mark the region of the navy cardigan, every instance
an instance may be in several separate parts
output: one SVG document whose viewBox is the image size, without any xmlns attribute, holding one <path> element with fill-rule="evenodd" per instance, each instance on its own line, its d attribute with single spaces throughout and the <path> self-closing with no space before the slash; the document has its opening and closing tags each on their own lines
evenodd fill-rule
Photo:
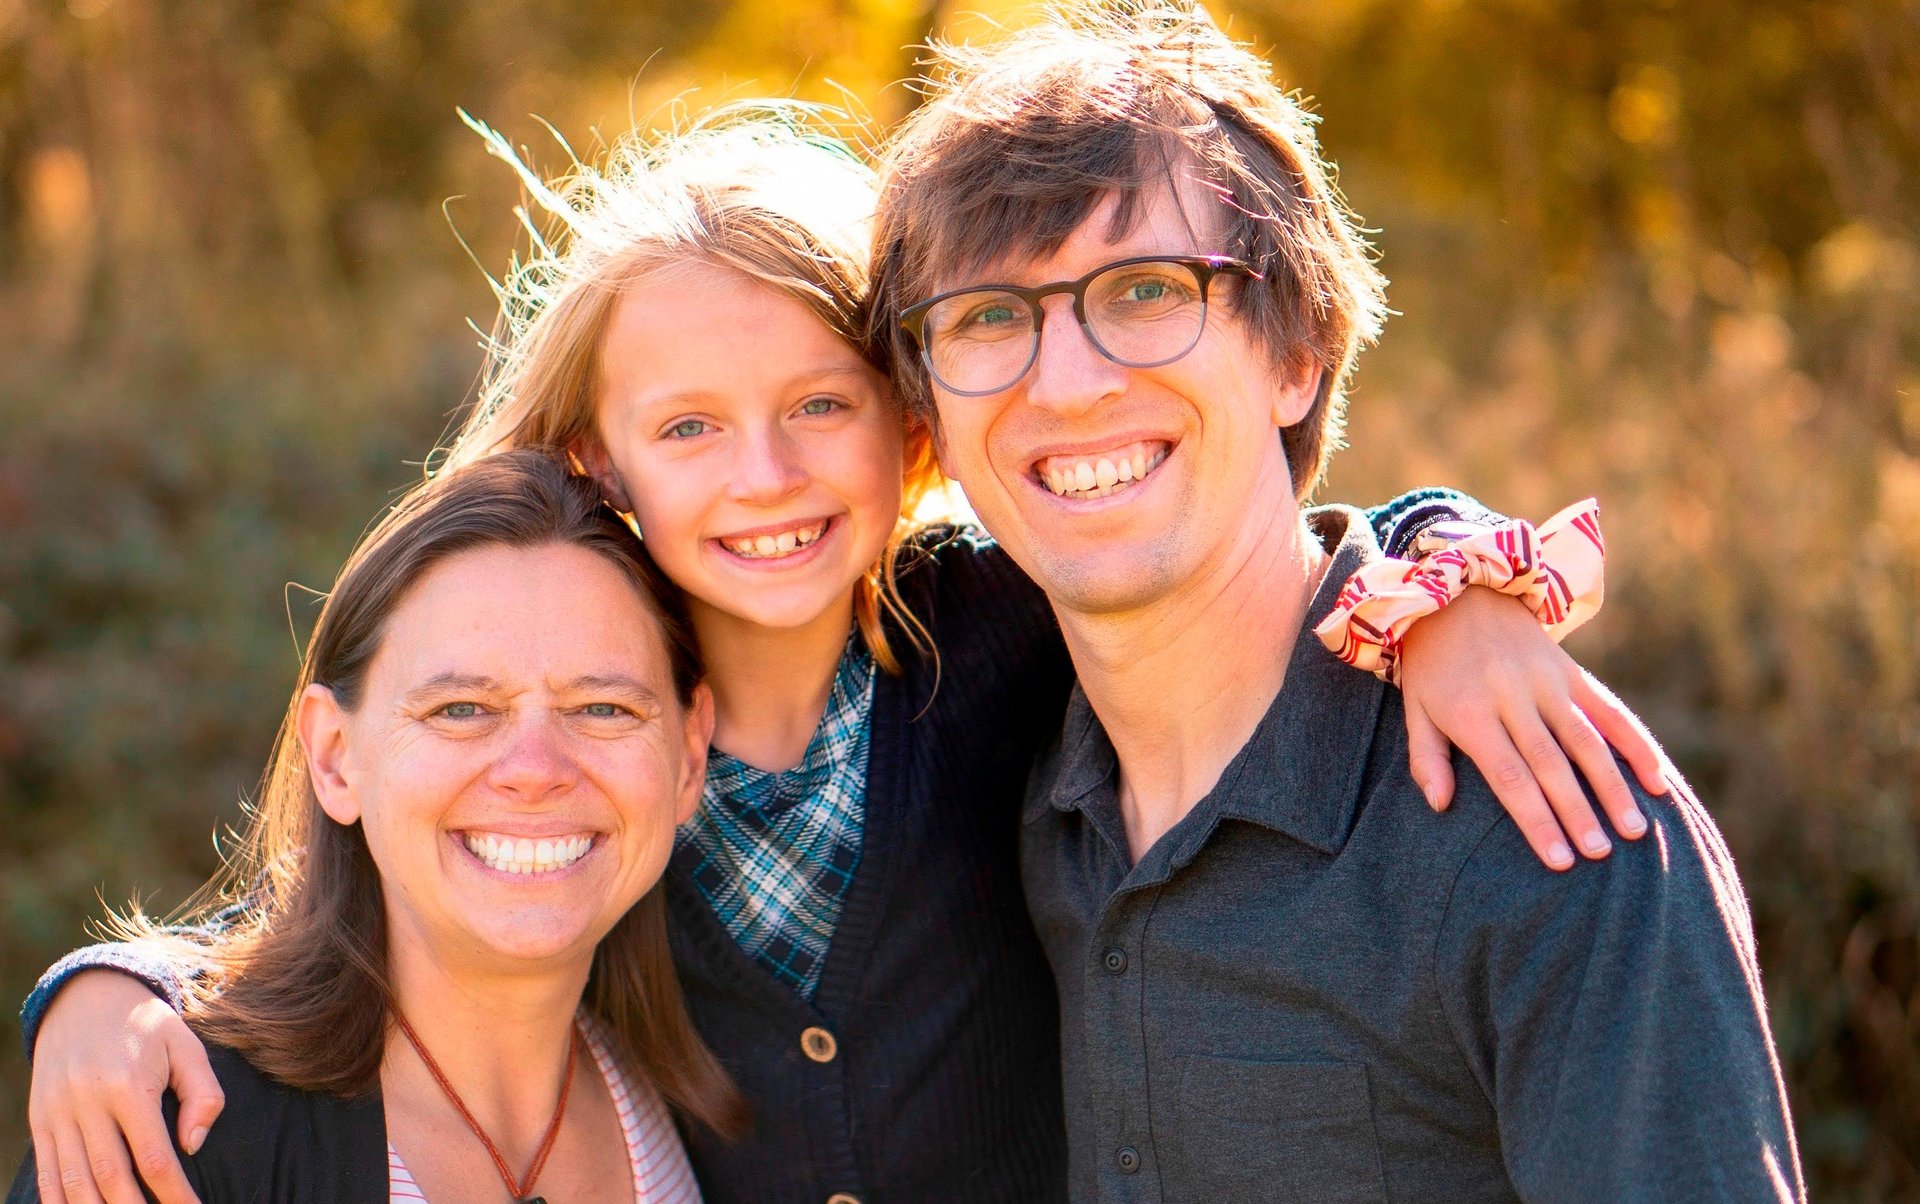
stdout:
<svg viewBox="0 0 1920 1204">
<path fill-rule="evenodd" d="M 817 1204 L 839 1195 L 861 1202 L 981 1201 L 1043 1204 L 1067 1199 L 1056 996 L 1050 971 L 1027 915 L 1019 875 L 1017 815 L 1031 761 L 1058 729 L 1073 673 L 1051 612 L 1039 590 L 991 541 L 973 531 L 937 528 L 922 534 L 899 583 L 905 599 L 933 636 L 938 658 L 916 656 L 898 635 L 905 672 L 876 677 L 862 858 L 812 1004 L 759 968 L 734 942 L 691 882 L 692 851 L 677 852 L 664 880 L 674 957 L 697 1029 L 738 1082 L 753 1111 L 747 1134 L 731 1142 L 691 1124 L 684 1133 L 703 1195 L 713 1204 Z M 1403 549 L 1428 523 L 1447 517 L 1496 518 L 1452 491 L 1423 490 L 1368 513 L 1388 548 Z M 63 980 L 85 965 L 113 964 L 165 988 L 168 969 L 95 954 L 63 962 L 29 998 L 22 1017 L 29 1050 L 46 1003 Z"/>
</svg>

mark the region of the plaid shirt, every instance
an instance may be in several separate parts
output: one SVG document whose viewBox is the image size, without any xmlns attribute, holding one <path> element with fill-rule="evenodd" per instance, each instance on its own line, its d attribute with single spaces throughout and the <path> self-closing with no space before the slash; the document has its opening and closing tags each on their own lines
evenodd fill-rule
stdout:
<svg viewBox="0 0 1920 1204">
<path fill-rule="evenodd" d="M 742 949 L 809 1001 L 813 998 L 861 853 L 875 663 L 856 632 L 839 664 L 824 715 L 798 767 L 782 772 L 765 772 L 716 749 L 711 751 L 702 806 L 677 835 L 677 843 L 695 848 L 701 856 L 691 876 L 697 888 Z"/>
</svg>

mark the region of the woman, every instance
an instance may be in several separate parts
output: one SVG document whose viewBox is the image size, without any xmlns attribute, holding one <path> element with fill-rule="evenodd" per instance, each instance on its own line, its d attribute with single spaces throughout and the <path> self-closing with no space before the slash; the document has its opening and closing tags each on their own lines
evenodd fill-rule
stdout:
<svg viewBox="0 0 1920 1204">
<path fill-rule="evenodd" d="M 784 117 L 747 116 L 660 141 L 629 140 L 604 171 L 581 166 L 564 185 L 548 185 L 488 131 L 489 142 L 563 228 L 501 287 L 506 319 L 482 399 L 449 453 L 456 467 L 524 445 L 566 450 L 632 518 L 659 568 L 684 592 L 715 696 L 715 746 L 704 803 L 680 833 L 665 887 L 674 952 L 695 1022 L 753 1105 L 753 1126 L 735 1143 L 695 1126 L 686 1137 L 708 1198 L 751 1201 L 883 1198 L 1053 1199 L 1065 1191 L 1055 996 L 1019 892 L 1015 816 L 1032 756 L 1058 729 L 1071 672 L 1044 598 L 981 532 L 917 521 L 920 504 L 940 482 L 925 429 L 907 423 L 865 329 L 867 222 L 875 199 L 873 174 L 848 152 Z M 125 1168 L 127 1147 L 165 1181 L 170 1155 L 164 1131 L 139 1090 L 177 1073 L 191 1083 L 183 1142 L 219 1112 L 194 1044 L 133 982 L 92 974 L 58 999 L 39 1038 L 32 1110 L 36 1142 L 55 1129 L 86 1130 L 85 1149 Z M 1477 756 L 1587 708 L 1654 783 L 1659 760 L 1515 604 L 1475 599 L 1432 618 L 1407 654 L 1404 680 L 1440 728 Z M 42 983 L 58 987 L 76 967 L 122 964 L 167 992 L 178 974 L 152 959 L 85 950 Z M 1391 547 L 1403 548 L 1437 508 L 1420 494 L 1374 516 Z M 1597 736 L 1579 761 L 1616 817 L 1632 809 Z M 1596 821 L 1567 810 L 1569 829 L 1600 838 Z M 126 1043 L 98 1052 L 99 1031 L 125 1033 Z M 43 989 L 29 1005 L 29 1026 L 51 995 Z"/>
<path fill-rule="evenodd" d="M 345 565 L 314 631 L 260 801 L 226 885 L 260 885 L 260 904 L 201 951 L 224 988 L 191 996 L 186 1019 L 210 1045 L 231 1103 L 221 1126 L 185 1167 L 203 1200 L 522 1199 L 693 1201 L 699 1196 L 665 1105 L 720 1129 L 732 1125 L 737 1096 L 689 1022 L 667 948 L 660 880 L 674 834 L 699 800 L 712 710 L 689 631 L 643 552 L 588 485 L 536 450 L 495 456 L 422 487 L 387 514 Z M 9 1199 L 35 1198 L 31 1163 Z M 58 1180 L 41 1178 L 38 1192 L 60 1199 Z"/>
</svg>

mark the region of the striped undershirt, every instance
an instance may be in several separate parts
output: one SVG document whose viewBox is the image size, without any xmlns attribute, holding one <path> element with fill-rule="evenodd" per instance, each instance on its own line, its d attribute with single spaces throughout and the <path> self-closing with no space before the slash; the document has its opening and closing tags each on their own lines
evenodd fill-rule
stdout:
<svg viewBox="0 0 1920 1204">
<path fill-rule="evenodd" d="M 615 1104 L 630 1165 L 634 1204 L 700 1204 L 701 1197 L 680 1139 L 664 1103 L 650 1085 L 635 1082 L 613 1054 L 607 1033 L 597 1021 L 583 1012 L 577 1017 L 581 1033 Z M 427 1200 L 392 1143 L 387 1147 L 391 1201 L 423 1201 Z"/>
</svg>

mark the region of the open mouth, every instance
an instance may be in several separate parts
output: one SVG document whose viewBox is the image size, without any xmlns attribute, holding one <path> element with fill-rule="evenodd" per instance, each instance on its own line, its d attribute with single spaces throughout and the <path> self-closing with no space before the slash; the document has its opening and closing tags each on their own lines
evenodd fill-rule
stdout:
<svg viewBox="0 0 1920 1204">
<path fill-rule="evenodd" d="M 829 518 L 808 521 L 784 528 L 762 530 L 747 534 L 719 537 L 716 541 L 728 552 L 743 559 L 762 560 L 776 560 L 797 554 L 817 542 L 828 532 L 833 520 Z"/>
<path fill-rule="evenodd" d="M 1090 500 L 1107 497 L 1134 487 L 1153 474 L 1169 455 L 1172 445 L 1166 441 L 1148 440 L 1135 442 L 1098 453 L 1048 456 L 1036 462 L 1033 468 L 1035 479 L 1053 495 L 1074 500 Z"/>
<path fill-rule="evenodd" d="M 550 873 L 567 868 L 580 860 L 596 845 L 595 835 L 584 832 L 556 838 L 533 839 L 470 829 L 460 835 L 467 849 L 488 868 L 509 874 L 536 875 Z"/>
</svg>

